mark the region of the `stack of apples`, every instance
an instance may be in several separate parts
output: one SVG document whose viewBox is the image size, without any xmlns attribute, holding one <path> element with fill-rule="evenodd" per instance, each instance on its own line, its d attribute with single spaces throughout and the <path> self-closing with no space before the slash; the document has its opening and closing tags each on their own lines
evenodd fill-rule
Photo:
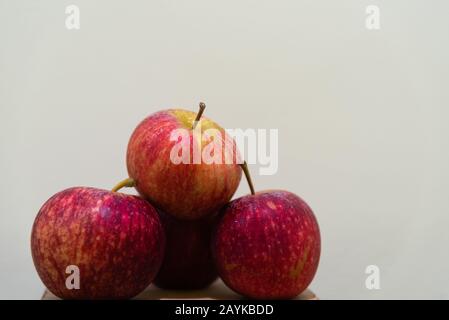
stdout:
<svg viewBox="0 0 449 320">
<path fill-rule="evenodd" d="M 320 234 L 317 221 L 310 207 L 300 198 L 291 192 L 280 190 L 255 192 L 246 163 L 240 161 L 235 141 L 215 122 L 202 116 L 205 106 L 202 102 L 198 113 L 179 109 L 171 109 L 157 112 L 144 119 L 136 128 L 129 141 L 126 160 L 129 177 L 109 191 L 90 187 L 73 187 L 55 194 L 42 206 L 34 222 L 31 238 L 32 257 L 39 276 L 48 289 L 58 297 L 66 299 L 126 299 L 134 297 L 152 283 L 161 289 L 192 290 L 206 288 L 219 277 L 229 288 L 246 297 L 257 299 L 292 299 L 306 289 L 316 273 L 320 255 Z M 221 134 L 223 154 L 234 154 L 233 161 L 195 162 L 192 158 L 196 147 L 201 152 L 215 138 L 202 133 L 213 128 Z M 173 132 L 180 129 L 187 133 L 188 149 L 187 161 L 173 161 L 173 151 L 180 140 L 173 139 Z M 244 172 L 252 193 L 231 201 Z M 134 187 L 140 196 L 118 192 L 122 187 Z M 77 270 L 77 279 L 69 278 L 71 270 Z"/>
</svg>

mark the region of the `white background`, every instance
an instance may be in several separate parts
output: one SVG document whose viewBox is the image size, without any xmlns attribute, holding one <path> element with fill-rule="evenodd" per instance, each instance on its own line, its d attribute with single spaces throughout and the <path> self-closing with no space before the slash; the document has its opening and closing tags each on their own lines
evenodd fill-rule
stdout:
<svg viewBox="0 0 449 320">
<path fill-rule="evenodd" d="M 320 223 L 322 234 L 322 261 L 311 287 L 322 298 L 449 298 L 449 173 L 448 166 L 449 46 L 449 3 L 445 1 L 376 0 L 308 1 L 105 1 L 46 1 L 0 0 L 0 298 L 39 298 L 44 288 L 32 265 L 29 241 L 33 220 L 43 202 L 54 193 L 70 186 L 82 185 L 109 188 L 126 176 L 125 154 L 128 138 L 139 121 L 156 110 L 177 106 L 195 110 L 200 100 L 207 102 L 206 114 L 226 128 L 279 128 L 279 173 L 260 177 L 253 171 L 256 189 L 281 188 L 296 192 L 311 205 Z M 72 32 L 65 28 L 65 7 L 70 4 L 78 5 L 81 11 L 81 30 Z M 365 288 L 365 267 L 371 264 L 379 265 L 381 273 L 381 290 L 370 291 Z M 365 28 L 366 5 L 379 5 L 381 29 L 373 32 Z M 241 183 L 237 196 L 248 192 L 247 184 Z"/>
</svg>

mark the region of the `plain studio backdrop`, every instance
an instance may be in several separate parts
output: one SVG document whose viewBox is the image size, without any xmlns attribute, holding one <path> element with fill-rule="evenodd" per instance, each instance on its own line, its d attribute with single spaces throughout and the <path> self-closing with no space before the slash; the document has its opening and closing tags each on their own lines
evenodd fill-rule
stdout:
<svg viewBox="0 0 449 320">
<path fill-rule="evenodd" d="M 160 109 L 178 106 L 196 111 L 199 100 L 207 102 L 206 114 L 226 128 L 279 129 L 279 171 L 273 176 L 260 176 L 256 166 L 251 166 L 256 189 L 280 188 L 292 191 L 304 198 L 314 210 L 322 231 L 322 260 L 311 287 L 320 298 L 449 298 L 449 167 L 448 137 L 449 77 L 449 3 L 445 1 L 376 0 L 312 1 L 124 1 L 50 0 L 46 1 L 0 0 L 0 131 L 1 147 L 0 170 L 0 298 L 40 298 L 44 288 L 33 267 L 29 242 L 32 223 L 41 205 L 54 193 L 68 187 L 82 185 L 109 189 L 126 175 L 125 156 L 128 139 L 135 126 L 146 116 Z M 80 30 L 67 30 L 65 9 L 69 5 L 77 5 L 80 11 Z M 376 265 L 380 272 L 380 290 L 369 290 L 366 286 L 366 267 Z M 379 8 L 380 30 L 366 28 L 367 8 L 370 4 Z M 243 180 L 235 197 L 248 193 L 248 186 Z"/>
</svg>

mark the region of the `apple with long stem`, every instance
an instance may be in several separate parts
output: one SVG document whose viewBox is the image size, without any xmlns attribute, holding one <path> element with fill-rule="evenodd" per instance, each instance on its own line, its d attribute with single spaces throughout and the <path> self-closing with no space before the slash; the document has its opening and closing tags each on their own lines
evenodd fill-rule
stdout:
<svg viewBox="0 0 449 320">
<path fill-rule="evenodd" d="M 238 163 L 239 157 L 235 141 L 218 124 L 202 116 L 205 108 L 205 103 L 200 103 L 200 109 L 198 113 L 180 109 L 172 109 L 156 112 L 142 121 L 134 131 L 129 141 L 127 152 L 127 166 L 129 177 L 121 182 L 120 186 L 135 187 L 139 193 L 157 207 L 169 214 L 181 219 L 192 220 L 207 216 L 216 212 L 231 199 L 239 184 L 241 177 L 241 169 Z M 203 156 L 208 152 L 211 145 L 220 146 L 219 150 L 214 149 L 211 153 L 213 157 L 218 156 L 221 161 L 204 162 Z M 173 139 L 173 134 L 178 132 L 185 132 L 185 140 L 180 137 Z M 220 134 L 215 136 L 207 135 L 212 130 Z M 177 161 L 180 152 L 182 161 Z"/>
<path fill-rule="evenodd" d="M 133 297 L 145 289 L 154 279 L 162 263 L 165 246 L 165 238 L 163 228 L 155 208 L 141 197 L 87 187 L 75 187 L 60 192 L 51 197 L 41 208 L 34 222 L 31 238 L 32 257 L 39 276 L 48 289 L 58 297 L 66 299 L 125 299 Z"/>
<path fill-rule="evenodd" d="M 243 169 L 252 193 L 232 201 L 221 211 L 221 218 L 213 239 L 212 248 L 219 275 L 228 287 L 247 297 L 257 299 L 286 299 L 295 297 L 305 290 L 312 280 L 317 270 L 321 250 L 319 226 L 311 208 L 300 198 L 291 192 L 280 190 L 272 190 L 255 192 L 246 162 Z"/>
</svg>

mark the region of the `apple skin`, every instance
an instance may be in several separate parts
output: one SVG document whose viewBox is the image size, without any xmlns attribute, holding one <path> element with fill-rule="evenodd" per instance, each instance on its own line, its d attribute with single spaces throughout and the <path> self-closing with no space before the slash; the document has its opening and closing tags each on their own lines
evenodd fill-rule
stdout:
<svg viewBox="0 0 449 320">
<path fill-rule="evenodd" d="M 287 299 L 295 297 L 304 291 L 313 279 L 318 266 L 321 248 L 319 227 L 316 219 L 310 207 L 301 199 L 291 192 L 278 190 L 258 192 L 254 195 L 247 195 L 233 201 L 222 210 L 222 216 L 213 239 L 213 252 L 219 275 L 228 287 L 240 294 L 253 299 Z"/>
<path fill-rule="evenodd" d="M 127 166 L 129 177 L 135 180 L 137 191 L 157 207 L 169 214 L 181 219 L 192 220 L 200 218 L 216 212 L 230 200 L 238 187 L 242 173 L 238 163 L 239 155 L 235 142 L 219 125 L 205 117 L 201 118 L 201 132 L 210 129 L 217 129 L 223 136 L 223 154 L 234 155 L 232 163 L 208 164 L 203 162 L 199 164 L 193 163 L 193 139 L 198 139 L 191 129 L 197 113 L 179 109 L 170 109 L 152 114 L 141 122 L 134 131 L 129 141 L 127 152 Z M 189 130 L 190 163 L 182 163 L 176 164 L 171 161 L 170 154 L 177 141 L 170 141 L 171 133 L 177 129 L 184 129 Z M 202 135 L 202 148 L 212 140 L 206 135 Z"/>
<path fill-rule="evenodd" d="M 162 289 L 189 290 L 201 289 L 207 287 L 218 277 L 210 246 L 213 228 L 216 227 L 217 219 L 217 214 L 193 221 L 185 220 L 180 220 L 159 211 L 161 220 L 166 234 L 166 245 L 165 256 L 161 267 L 154 281 L 155 285 Z"/>
<path fill-rule="evenodd" d="M 32 257 L 39 276 L 48 289 L 57 296 L 64 299 L 128 299 L 143 291 L 154 279 L 162 263 L 165 245 L 165 235 L 156 210 L 145 200 L 135 196 L 87 187 L 74 187 L 57 193 L 42 206 L 34 222 L 31 238 Z M 66 279 L 71 275 L 65 273 L 68 265 L 75 265 L 79 268 L 80 289 L 66 289 Z"/>
</svg>

